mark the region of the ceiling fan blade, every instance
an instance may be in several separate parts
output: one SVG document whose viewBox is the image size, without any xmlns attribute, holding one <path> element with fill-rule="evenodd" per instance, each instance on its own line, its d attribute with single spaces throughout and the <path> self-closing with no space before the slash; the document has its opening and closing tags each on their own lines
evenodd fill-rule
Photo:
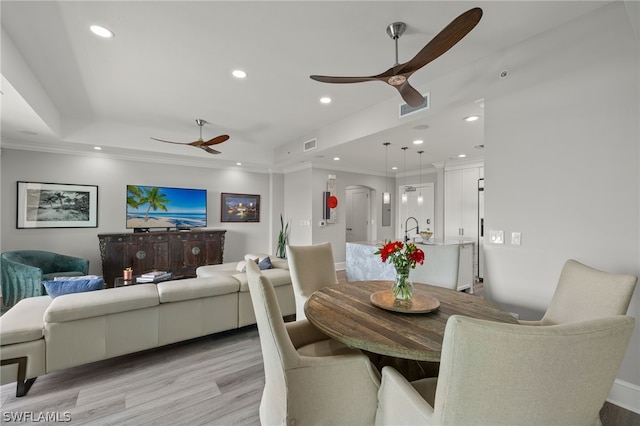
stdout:
<svg viewBox="0 0 640 426">
<path fill-rule="evenodd" d="M 200 146 L 200 148 L 201 148 L 207 152 L 211 154 L 221 154 L 221 152 L 208 147 L 209 146 Z"/>
<path fill-rule="evenodd" d="M 410 85 L 408 81 L 400 86 L 395 86 L 400 93 L 402 98 L 404 99 L 407 104 L 413 107 L 417 107 L 423 104 L 425 100 L 423 96 L 414 88 Z"/>
<path fill-rule="evenodd" d="M 310 78 L 316 81 L 327 83 L 339 83 L 337 84 L 346 83 L 356 83 L 360 82 L 373 81 L 379 79 L 375 76 L 365 77 L 345 77 L 327 76 L 311 75 Z"/>
<path fill-rule="evenodd" d="M 445 53 L 463 38 L 477 25 L 481 18 L 483 13 L 481 8 L 476 7 L 465 12 L 457 17 L 438 34 L 419 52 L 409 61 L 402 66 L 398 73 L 410 74 L 416 71 Z"/>
<path fill-rule="evenodd" d="M 200 143 L 201 146 L 207 146 L 214 145 L 225 142 L 229 139 L 229 135 L 221 135 L 211 139 L 208 141 Z"/>
<path fill-rule="evenodd" d="M 184 145 L 185 145 L 185 143 L 169 141 L 165 140 L 163 140 L 155 138 L 150 138 L 150 139 L 162 142 L 175 144 Z"/>
</svg>

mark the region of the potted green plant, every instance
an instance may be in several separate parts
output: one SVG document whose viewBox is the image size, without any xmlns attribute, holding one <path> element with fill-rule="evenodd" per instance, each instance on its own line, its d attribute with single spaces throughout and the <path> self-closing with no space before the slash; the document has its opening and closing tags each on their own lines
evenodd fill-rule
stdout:
<svg viewBox="0 0 640 426">
<path fill-rule="evenodd" d="M 277 257 L 282 259 L 286 258 L 286 248 L 288 236 L 288 227 L 289 223 L 287 222 L 285 226 L 284 220 L 282 214 L 280 216 L 281 225 L 281 229 L 279 233 L 276 254 Z"/>
</svg>

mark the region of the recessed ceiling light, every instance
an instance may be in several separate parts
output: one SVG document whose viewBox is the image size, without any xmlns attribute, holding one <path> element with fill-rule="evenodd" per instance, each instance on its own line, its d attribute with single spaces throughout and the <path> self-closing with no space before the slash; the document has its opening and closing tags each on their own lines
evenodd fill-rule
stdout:
<svg viewBox="0 0 640 426">
<path fill-rule="evenodd" d="M 232 73 L 233 76 L 239 79 L 243 79 L 247 77 L 247 73 L 245 71 L 241 70 L 236 70 L 232 71 Z"/>
<path fill-rule="evenodd" d="M 322 97 L 321 99 L 320 97 L 320 102 L 324 104 L 328 104 L 332 102 L 332 99 L 329 97 Z"/>
<path fill-rule="evenodd" d="M 339 161 L 340 159 L 340 157 L 337 157 L 337 156 L 332 159 L 335 161 Z"/>
<path fill-rule="evenodd" d="M 472 115 L 464 118 L 464 121 L 470 122 L 477 121 L 479 118 L 480 117 L 476 115 Z"/>
<path fill-rule="evenodd" d="M 466 156 L 466 154 L 460 154 L 459 153 L 458 158 L 465 158 Z"/>
<path fill-rule="evenodd" d="M 102 150 L 102 147 L 98 146 L 94 146 L 94 148 L 92 149 L 97 150 Z"/>
<path fill-rule="evenodd" d="M 102 26 L 96 25 L 90 25 L 90 30 L 95 34 L 101 37 L 106 38 L 110 38 L 114 37 L 114 33 L 110 30 Z"/>
<path fill-rule="evenodd" d="M 415 140 L 414 139 L 413 144 L 418 145 L 423 144 L 423 140 Z"/>
<path fill-rule="evenodd" d="M 243 164 L 241 162 L 237 162 L 236 164 L 237 166 L 241 166 Z"/>
<path fill-rule="evenodd" d="M 393 166 L 392 169 L 392 170 L 396 170 L 399 168 L 397 166 Z"/>
</svg>

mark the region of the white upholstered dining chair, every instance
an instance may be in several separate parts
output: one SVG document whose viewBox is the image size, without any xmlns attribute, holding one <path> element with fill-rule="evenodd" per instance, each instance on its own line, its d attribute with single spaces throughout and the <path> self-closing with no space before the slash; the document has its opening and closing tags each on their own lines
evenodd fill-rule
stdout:
<svg viewBox="0 0 640 426">
<path fill-rule="evenodd" d="M 260 420 L 262 425 L 342 425 L 373 425 L 375 416 L 380 376 L 366 355 L 326 336 L 306 320 L 284 323 L 272 284 L 252 261 L 247 263 L 247 278 L 257 322 L 263 357 L 265 373 L 265 386 L 260 406 Z"/>
<path fill-rule="evenodd" d="M 565 262 L 555 291 L 549 306 L 541 320 L 535 321 L 520 320 L 522 325 L 547 325 L 586 320 L 605 316 L 626 315 L 637 281 L 637 276 L 609 273 L 588 266 L 570 258 Z"/>
<path fill-rule="evenodd" d="M 453 315 L 447 322 L 442 348 L 440 369 L 438 377 L 409 382 L 392 367 L 383 367 L 375 425 L 536 425 L 600 425 L 599 412 L 609 393 L 628 345 L 636 320 L 627 316 L 604 317 L 587 321 L 548 326 L 532 327 L 494 322 Z"/>
<path fill-rule="evenodd" d="M 331 243 L 325 242 L 317 244 L 305 246 L 293 246 L 287 245 L 286 249 L 289 266 L 296 304 L 296 320 L 305 319 L 304 308 L 304 304 L 313 292 L 323 287 L 334 285 L 338 283 Z"/>
</svg>

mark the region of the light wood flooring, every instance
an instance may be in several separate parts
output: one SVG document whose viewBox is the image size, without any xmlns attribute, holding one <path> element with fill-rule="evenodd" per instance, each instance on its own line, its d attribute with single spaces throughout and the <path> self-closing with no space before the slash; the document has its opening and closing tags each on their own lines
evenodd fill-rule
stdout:
<svg viewBox="0 0 640 426">
<path fill-rule="evenodd" d="M 8 414 L 35 413 L 35 415 L 47 415 L 70 416 L 72 425 L 233 425 L 259 425 L 258 409 L 264 382 L 262 358 L 257 331 L 253 326 L 241 330 L 215 335 L 140 353 L 133 354 L 52 373 L 39 377 L 25 397 L 15 398 L 15 384 L 1 386 L 0 396 L 2 403 L 2 422 L 6 422 Z M 33 424 L 47 424 L 42 421 Z"/>
<path fill-rule="evenodd" d="M 254 325 L 242 329 L 218 334 L 151 350 L 51 373 L 38 378 L 26 397 L 15 398 L 15 384 L 0 386 L 0 423 L 42 425 L 55 422 L 41 420 L 45 416 L 56 416 L 60 419 L 70 418 L 69 425 L 259 425 L 258 410 L 264 382 L 264 376 L 259 337 Z M 607 426 L 640 426 L 640 416 L 607 403 L 601 412 L 603 424 Z M 30 416 L 41 421 L 16 421 L 10 416 Z M 482 285 L 476 287 L 476 295 L 481 297 L 482 289 Z M 344 274 L 339 274 L 340 279 L 344 281 Z"/>
</svg>

